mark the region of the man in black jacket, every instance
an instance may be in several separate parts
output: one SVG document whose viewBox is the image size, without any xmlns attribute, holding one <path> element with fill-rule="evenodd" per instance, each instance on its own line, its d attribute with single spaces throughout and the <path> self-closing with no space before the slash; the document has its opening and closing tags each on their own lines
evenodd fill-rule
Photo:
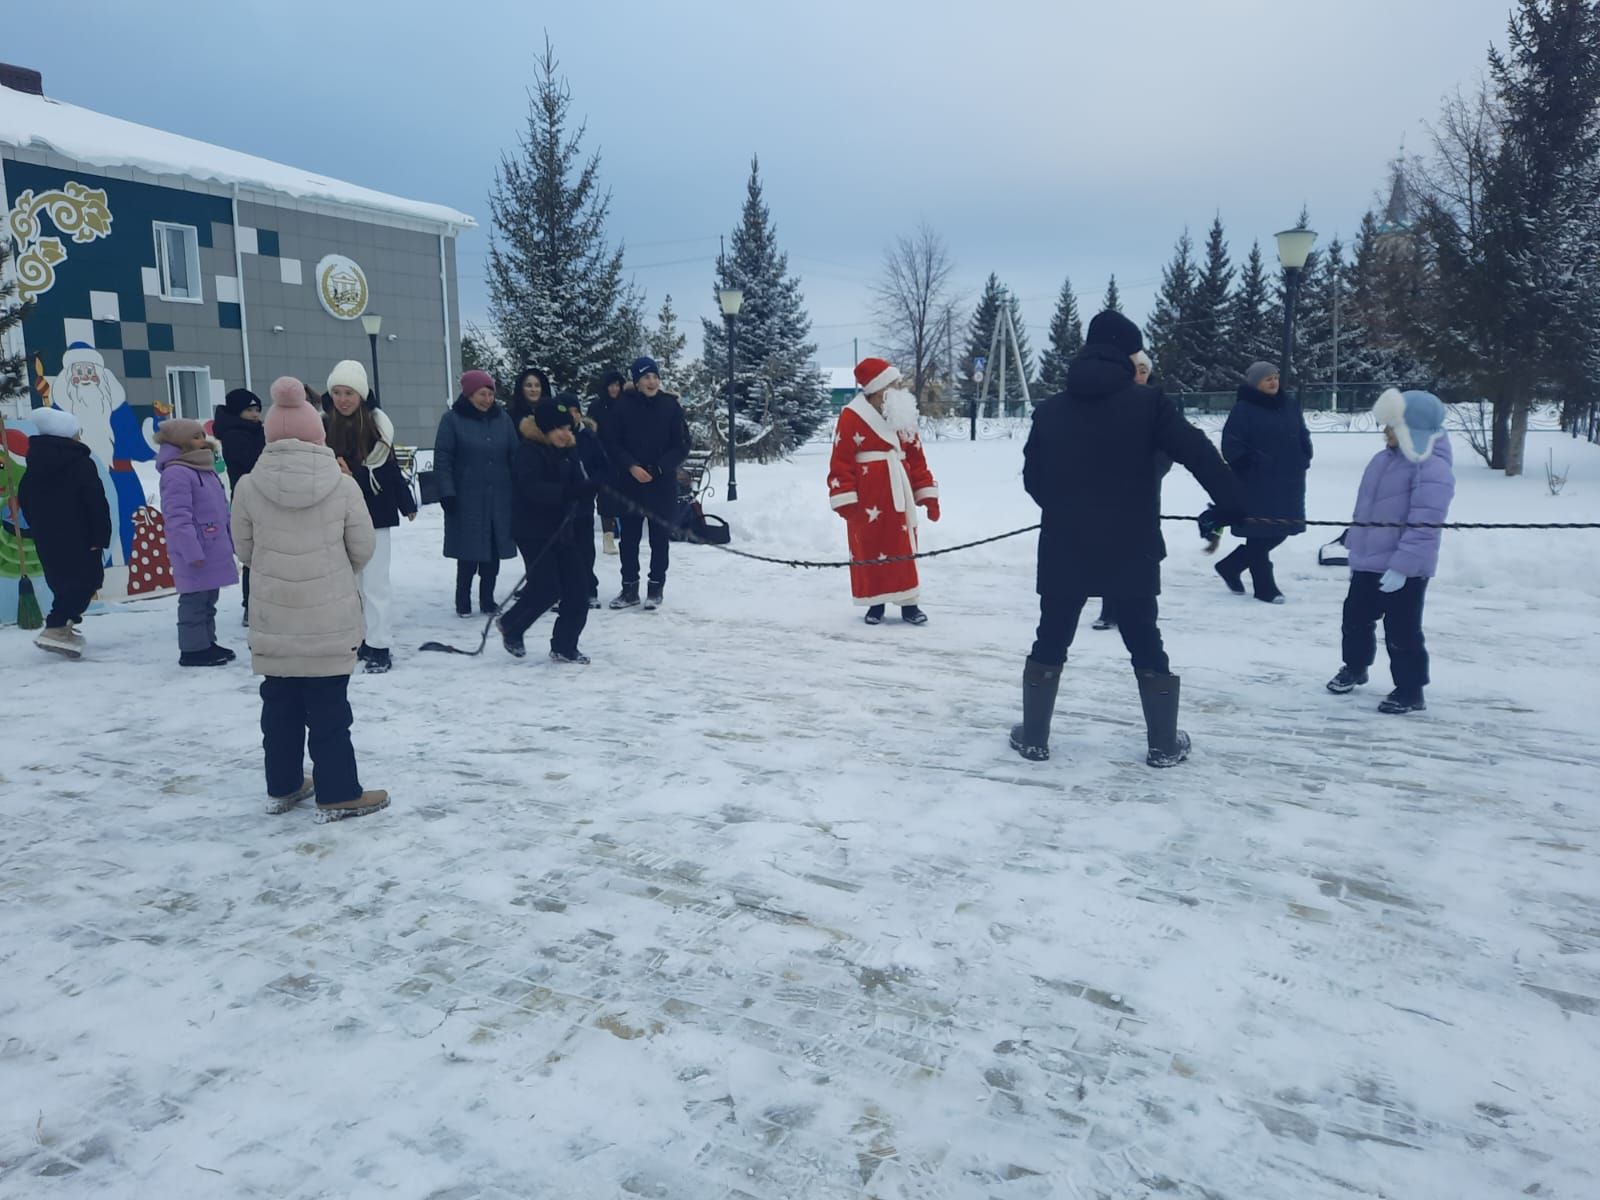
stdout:
<svg viewBox="0 0 1600 1200">
<path fill-rule="evenodd" d="M 645 609 L 655 609 L 661 605 L 669 562 L 669 529 L 677 498 L 677 471 L 688 456 L 690 445 L 686 421 L 677 396 L 661 390 L 658 365 L 651 357 L 639 357 L 630 369 L 637 390 L 622 393 L 613 404 L 600 432 L 615 473 L 613 483 L 621 498 L 619 516 L 622 590 L 609 606 L 615 610 L 639 605 L 639 548 L 648 513 L 651 556 Z"/>
<path fill-rule="evenodd" d="M 84 641 L 74 628 L 103 582 L 104 553 L 112 535 L 109 503 L 89 448 L 78 440 L 80 428 L 75 415 L 47 406 L 29 414 L 39 432 L 28 440 L 27 468 L 18 487 L 17 500 L 31 532 L 46 582 L 52 593 L 52 608 L 35 643 L 39 647 L 74 659 L 82 656 Z"/>
<path fill-rule="evenodd" d="M 240 388 L 227 392 L 224 405 L 214 409 L 213 432 L 220 444 L 228 478 L 230 496 L 236 492 L 240 481 L 253 468 L 265 447 L 262 402 L 251 390 Z M 243 622 L 247 626 L 250 589 L 250 569 L 245 565 L 241 571 Z"/>
<path fill-rule="evenodd" d="M 1148 765 L 1168 768 L 1188 757 L 1189 737 L 1177 728 L 1179 679 L 1172 675 L 1157 624 L 1160 564 L 1166 553 L 1159 525 L 1160 480 L 1154 466 L 1162 453 L 1188 469 L 1208 492 L 1219 511 L 1243 516 L 1242 489 L 1212 443 L 1160 391 L 1136 384 L 1132 356 L 1144 349 L 1139 328 L 1119 313 L 1107 311 L 1091 320 L 1082 351 L 1069 366 L 1065 391 L 1039 404 L 1025 449 L 1024 485 L 1042 510 L 1037 579 L 1041 613 L 1036 640 L 1024 669 L 1024 720 L 1011 731 L 1011 745 L 1025 758 L 1039 762 L 1048 758 L 1048 736 L 1060 677 L 1083 605 L 1092 596 L 1111 598 L 1135 672 L 1147 727 Z"/>
</svg>

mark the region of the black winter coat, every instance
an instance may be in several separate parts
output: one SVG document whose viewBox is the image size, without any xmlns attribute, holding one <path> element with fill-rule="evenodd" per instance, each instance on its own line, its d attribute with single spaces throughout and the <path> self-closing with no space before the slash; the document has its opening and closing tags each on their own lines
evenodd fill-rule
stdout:
<svg viewBox="0 0 1600 1200">
<path fill-rule="evenodd" d="M 393 528 L 399 525 L 401 516 L 413 514 L 417 511 L 416 499 L 391 449 L 380 465 L 374 468 L 361 464 L 352 464 L 351 470 L 366 503 L 374 528 Z"/>
<path fill-rule="evenodd" d="M 247 420 L 223 406 L 218 406 L 214 411 L 213 432 L 220 444 L 229 482 L 230 494 L 237 489 L 240 480 L 251 471 L 266 445 L 263 422 Z"/>
<path fill-rule="evenodd" d="M 519 545 L 528 544 L 535 553 L 553 538 L 563 546 L 583 539 L 592 543 L 594 500 L 604 476 L 605 457 L 592 458 L 598 447 L 591 432 L 584 430 L 576 447 L 568 448 L 555 447 L 530 416 L 519 424 L 520 441 L 513 464 L 515 503 L 513 522 L 514 535 Z M 589 463 L 599 466 L 600 473 L 591 475 Z"/>
<path fill-rule="evenodd" d="M 39 434 L 29 439 L 26 468 L 18 488 L 18 499 L 41 561 L 48 572 L 55 563 L 77 566 L 91 549 L 106 549 L 111 545 L 112 530 L 109 504 L 89 447 L 72 439 Z"/>
<path fill-rule="evenodd" d="M 1241 386 L 1222 432 L 1222 454 L 1244 486 L 1246 499 L 1244 511 L 1253 517 L 1273 517 L 1298 522 L 1305 519 L 1306 474 L 1312 459 L 1312 442 L 1298 402 L 1282 393 L 1270 396 L 1252 387 Z M 1243 522 L 1232 527 L 1237 537 L 1266 537 L 1304 533 L 1304 524 L 1271 525 Z"/>
<path fill-rule="evenodd" d="M 1069 365 L 1066 390 L 1038 405 L 1024 453 L 1024 486 L 1042 510 L 1037 579 L 1039 594 L 1095 596 L 1152 596 L 1160 593 L 1160 563 L 1166 552 L 1159 521 L 1160 477 L 1156 470 L 1162 453 L 1189 469 L 1219 507 L 1240 512 L 1243 498 L 1236 480 L 1205 434 L 1187 422 L 1170 400 L 1156 389 L 1134 384 L 1132 363 L 1116 349 L 1090 344 Z"/>
<path fill-rule="evenodd" d="M 661 390 L 653 399 L 638 391 L 624 392 L 611 406 L 601 433 L 614 474 L 614 484 L 623 496 L 661 516 L 670 518 L 676 505 L 677 493 L 676 473 L 689 454 L 690 440 L 685 417 L 677 396 Z M 652 481 L 641 484 L 631 475 L 631 467 L 638 465 L 650 472 Z"/>
</svg>

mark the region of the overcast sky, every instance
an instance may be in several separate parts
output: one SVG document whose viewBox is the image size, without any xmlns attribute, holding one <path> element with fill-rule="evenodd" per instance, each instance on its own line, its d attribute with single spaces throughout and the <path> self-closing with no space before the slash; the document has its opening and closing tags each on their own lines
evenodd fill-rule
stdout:
<svg viewBox="0 0 1600 1200">
<path fill-rule="evenodd" d="M 942 4 L 921 0 L 540 4 L 519 0 L 228 0 L 171 0 L 135 5 L 101 0 L 70 31 L 44 15 L 9 26 L 5 59 L 42 70 L 49 96 L 401 195 L 450 205 L 476 216 L 482 228 L 460 238 L 463 317 L 483 322 L 489 193 L 494 166 L 525 120 L 533 55 L 548 30 L 612 196 L 610 230 L 653 311 L 669 291 L 696 348 L 699 316 L 715 314 L 710 275 L 718 238 L 736 224 L 751 153 L 759 153 L 769 204 L 792 269 L 801 276 L 823 365 L 848 365 L 856 337 L 864 354 L 878 347 L 869 294 L 885 246 L 924 218 L 948 240 L 964 311 L 991 270 L 1018 295 L 1037 351 L 1063 277 L 1070 275 L 1088 317 L 1115 271 L 1129 312 L 1143 319 L 1174 241 L 1185 225 L 1200 239 L 1219 210 L 1237 256 L 1292 222 L 1305 203 L 1317 231 L 1351 235 L 1401 144 L 1420 150 L 1442 95 L 1479 78 L 1490 41 L 1503 44 L 1509 0 L 1055 0 Z"/>
</svg>

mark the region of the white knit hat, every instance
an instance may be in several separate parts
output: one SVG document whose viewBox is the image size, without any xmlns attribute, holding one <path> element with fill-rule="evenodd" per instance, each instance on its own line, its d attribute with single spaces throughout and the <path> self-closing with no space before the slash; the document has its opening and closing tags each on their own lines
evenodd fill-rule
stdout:
<svg viewBox="0 0 1600 1200">
<path fill-rule="evenodd" d="M 336 364 L 328 377 L 325 390 L 331 392 L 335 386 L 343 386 L 351 389 L 364 399 L 368 398 L 370 391 L 366 372 L 362 364 L 354 360 L 343 360 Z"/>
</svg>

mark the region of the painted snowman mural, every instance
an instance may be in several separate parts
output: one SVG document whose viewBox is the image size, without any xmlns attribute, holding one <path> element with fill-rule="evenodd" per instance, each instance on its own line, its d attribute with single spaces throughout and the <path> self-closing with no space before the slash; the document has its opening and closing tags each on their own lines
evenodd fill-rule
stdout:
<svg viewBox="0 0 1600 1200">
<path fill-rule="evenodd" d="M 81 439 L 91 450 L 107 494 L 115 534 L 108 555 L 105 596 L 139 595 L 164 590 L 159 583 L 166 574 L 163 550 L 160 563 L 150 562 L 152 547 L 164 544 L 158 513 L 147 504 L 144 489 L 133 464 L 155 459 L 154 431 L 158 420 L 142 419 L 128 404 L 124 387 L 97 350 L 83 342 L 73 342 L 63 354 L 61 371 L 47 387 L 50 403 L 76 416 L 82 428 Z"/>
</svg>

